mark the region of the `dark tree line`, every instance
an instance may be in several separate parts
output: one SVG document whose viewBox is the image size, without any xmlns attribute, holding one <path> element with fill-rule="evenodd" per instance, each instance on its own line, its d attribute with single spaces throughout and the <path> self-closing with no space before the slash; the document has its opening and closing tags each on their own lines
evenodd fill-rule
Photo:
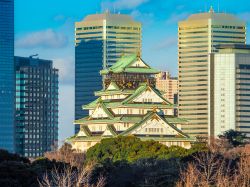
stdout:
<svg viewBox="0 0 250 187">
<path fill-rule="evenodd" d="M 236 131 L 227 131 L 217 139 L 211 140 L 209 145 L 202 139 L 192 145 L 192 149 L 185 149 L 181 147 L 175 146 L 168 147 L 154 141 L 143 141 L 133 136 L 104 139 L 98 144 L 89 149 L 86 153 L 79 153 L 71 148 L 71 145 L 66 144 L 57 151 L 46 153 L 44 158 L 39 158 L 32 162 L 28 159 L 8 152 L 0 149 L 0 187 L 16 187 L 57 186 L 62 187 L 66 186 L 89 187 L 138 187 L 142 186 L 146 187 L 199 186 L 229 186 L 250 186 L 250 148 L 247 137 Z"/>
</svg>

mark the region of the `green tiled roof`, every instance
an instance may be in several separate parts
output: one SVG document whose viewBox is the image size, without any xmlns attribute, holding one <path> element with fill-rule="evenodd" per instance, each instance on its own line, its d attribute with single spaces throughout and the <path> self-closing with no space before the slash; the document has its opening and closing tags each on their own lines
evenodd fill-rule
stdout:
<svg viewBox="0 0 250 187">
<path fill-rule="evenodd" d="M 100 101 L 99 104 L 100 106 L 105 112 L 109 117 L 109 118 L 113 119 L 114 117 L 115 116 L 111 113 L 109 109 L 106 109 L 108 108 L 104 105 L 103 101 Z"/>
<path fill-rule="evenodd" d="M 89 117 L 85 117 L 81 119 L 75 121 L 75 124 L 85 124 L 102 123 L 117 123 L 122 122 L 126 123 L 127 122 L 136 123 L 140 122 L 143 118 L 143 116 L 132 116 L 134 115 L 129 116 L 125 115 L 120 115 L 122 116 L 114 117 L 113 119 L 105 118 L 93 119 L 89 119 Z"/>
<path fill-rule="evenodd" d="M 115 73 L 120 73 L 124 72 L 131 73 L 145 73 L 154 74 L 159 73 L 159 71 L 149 66 L 144 62 L 144 65 L 145 63 L 146 67 L 130 67 L 131 64 L 137 60 L 138 60 L 139 56 L 138 58 L 137 55 L 133 54 L 134 55 L 130 55 L 122 56 L 114 65 L 107 69 L 102 70 L 99 72 L 103 75 L 110 73 L 110 72 Z"/>
<path fill-rule="evenodd" d="M 87 126 L 83 126 L 81 127 L 84 132 L 88 137 L 91 136 L 91 132 Z"/>
<path fill-rule="evenodd" d="M 134 123 L 138 123 L 145 117 L 141 115 L 139 116 L 133 115 L 127 116 L 129 115 L 121 115 L 123 116 L 118 116 L 113 118 L 113 119 L 106 118 L 94 119 L 89 119 L 89 117 L 85 117 L 75 121 L 75 124 L 81 124 L 98 123 L 110 123 L 125 122 L 123 123 L 129 122 Z M 180 124 L 187 123 L 188 121 L 184 119 L 176 117 L 164 116 L 165 120 L 169 123 L 174 124 Z"/>
<path fill-rule="evenodd" d="M 110 131 L 113 136 L 119 135 L 118 134 L 115 129 L 115 128 L 112 124 L 108 124 L 107 127 L 109 131 Z"/>
<path fill-rule="evenodd" d="M 90 103 L 86 105 L 84 105 L 83 104 L 82 109 L 95 108 L 100 101 L 102 101 L 101 97 L 98 98 Z"/>
<path fill-rule="evenodd" d="M 109 95 L 114 94 L 123 94 L 128 95 L 126 94 L 131 94 L 135 91 L 133 90 L 129 90 L 125 89 L 127 90 L 103 90 L 95 92 L 95 96 Z"/>
<path fill-rule="evenodd" d="M 175 106 L 173 105 L 162 104 L 156 103 L 126 103 L 124 104 L 120 101 L 106 101 L 104 100 L 103 102 L 107 108 L 111 108 L 124 107 L 143 108 L 156 108 L 165 109 L 172 108 Z M 83 106 L 83 109 L 92 109 L 96 108 L 97 104 L 96 102 L 92 102 L 92 103 Z"/>
<path fill-rule="evenodd" d="M 162 137 L 148 136 L 140 137 L 142 136 L 138 137 L 143 141 L 151 140 L 164 142 L 165 141 L 184 141 L 191 142 L 189 141 L 193 142 L 197 140 L 196 139 L 191 137 L 177 137 L 179 138 L 175 137 Z M 110 138 L 111 137 L 96 136 L 92 136 L 90 137 L 75 137 L 70 139 L 69 141 L 73 141 L 71 142 L 78 141 L 102 141 L 100 140 L 106 138 Z M 114 137 L 116 137 L 115 135 Z M 135 136 L 136 138 L 136 135 Z"/>
<path fill-rule="evenodd" d="M 100 97 L 94 101 L 82 107 L 84 109 L 91 109 L 96 108 L 99 102 L 103 102 L 107 108 L 126 107 L 133 107 L 138 108 L 136 107 L 145 108 L 163 108 L 161 109 L 173 108 L 176 106 L 174 105 L 164 98 L 158 90 L 149 86 L 145 83 L 140 86 L 129 96 L 122 101 L 112 100 L 102 100 L 101 97 Z M 156 93 L 165 103 L 133 103 L 129 101 L 131 101 L 147 89 L 150 89 Z M 130 92 L 132 92 L 131 89 Z"/>
</svg>

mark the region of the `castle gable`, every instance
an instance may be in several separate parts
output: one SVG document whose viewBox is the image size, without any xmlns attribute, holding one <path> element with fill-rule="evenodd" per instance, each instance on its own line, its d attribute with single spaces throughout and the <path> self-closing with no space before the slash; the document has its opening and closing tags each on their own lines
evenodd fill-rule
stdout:
<svg viewBox="0 0 250 187">
<path fill-rule="evenodd" d="M 86 126 L 82 126 L 81 129 L 77 135 L 79 137 L 87 137 L 91 136 L 91 133 L 88 127 Z"/>
<path fill-rule="evenodd" d="M 115 84 L 117 83 L 111 82 L 107 89 L 105 90 L 110 91 L 119 90 L 119 87 Z"/>
<path fill-rule="evenodd" d="M 145 85 L 140 87 L 133 93 L 135 94 L 132 95 L 123 102 L 125 103 L 155 103 L 172 104 L 166 100 L 158 91 L 150 87 L 150 86 Z"/>
<path fill-rule="evenodd" d="M 149 88 L 145 90 L 132 100 L 132 102 L 141 103 L 163 103 L 166 101 L 151 89 Z"/>
<path fill-rule="evenodd" d="M 149 115 L 140 123 L 136 124 L 123 133 L 127 135 L 152 135 L 177 136 L 186 137 L 186 135 L 185 135 L 173 125 L 172 124 L 168 124 L 167 121 L 162 118 L 156 113 L 153 113 Z"/>
<path fill-rule="evenodd" d="M 103 132 L 102 136 L 108 137 L 112 137 L 117 135 L 116 131 L 113 125 L 108 124 L 106 127 L 105 131 Z"/>
<path fill-rule="evenodd" d="M 91 115 L 90 118 L 113 118 L 113 116 L 110 112 L 105 106 L 103 103 L 99 103 Z"/>
<path fill-rule="evenodd" d="M 131 63 L 128 67 L 132 67 L 131 68 L 135 67 L 148 68 L 150 67 L 139 58 L 137 58 L 137 60 Z"/>
</svg>

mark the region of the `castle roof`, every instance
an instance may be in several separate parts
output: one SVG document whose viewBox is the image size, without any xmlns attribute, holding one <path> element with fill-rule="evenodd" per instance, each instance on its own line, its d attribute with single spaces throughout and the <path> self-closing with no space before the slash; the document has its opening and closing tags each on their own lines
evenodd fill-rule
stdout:
<svg viewBox="0 0 250 187">
<path fill-rule="evenodd" d="M 117 88 L 114 90 L 109 90 L 109 87 L 105 90 L 97 93 L 96 95 L 100 95 L 119 94 L 123 94 L 128 95 L 125 99 L 115 100 L 108 99 L 106 100 L 102 100 L 101 97 L 100 97 L 92 102 L 82 107 L 84 109 L 93 109 L 101 102 L 108 108 L 127 107 L 131 107 L 136 108 L 140 107 L 141 108 L 149 108 L 147 107 L 154 108 L 163 108 L 161 109 L 168 108 L 174 108 L 175 106 L 163 97 L 160 92 L 156 89 L 150 86 L 146 83 L 139 85 L 139 87 L 135 90 L 117 90 Z M 147 103 L 137 102 L 133 100 L 140 96 L 143 92 L 147 91 L 147 90 L 154 93 L 163 102 L 153 103 Z"/>
<path fill-rule="evenodd" d="M 138 73 L 151 74 L 155 74 L 159 73 L 159 71 L 153 68 L 152 68 L 143 61 L 140 57 L 135 54 L 131 55 L 127 55 L 123 56 L 112 66 L 111 67 L 100 71 L 101 75 L 105 75 L 111 73 Z"/>
</svg>

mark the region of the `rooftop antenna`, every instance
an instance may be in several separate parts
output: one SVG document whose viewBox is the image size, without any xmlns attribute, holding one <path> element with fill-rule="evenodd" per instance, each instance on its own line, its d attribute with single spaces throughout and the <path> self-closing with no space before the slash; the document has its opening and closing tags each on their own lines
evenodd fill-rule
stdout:
<svg viewBox="0 0 250 187">
<path fill-rule="evenodd" d="M 210 13 L 214 13 L 214 10 L 212 6 L 211 5 L 209 12 Z"/>
<path fill-rule="evenodd" d="M 29 58 L 38 57 L 40 55 L 37 54 L 33 54 L 35 55 L 30 55 Z"/>
<path fill-rule="evenodd" d="M 218 13 L 220 13 L 220 1 L 218 0 Z"/>
</svg>

